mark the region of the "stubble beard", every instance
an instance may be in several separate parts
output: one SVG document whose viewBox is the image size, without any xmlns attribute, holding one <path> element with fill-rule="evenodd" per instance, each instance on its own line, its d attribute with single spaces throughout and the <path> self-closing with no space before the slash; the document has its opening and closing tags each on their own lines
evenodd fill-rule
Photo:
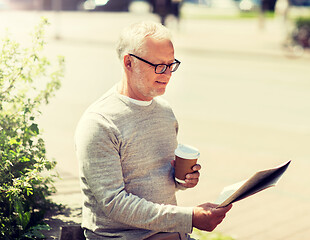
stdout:
<svg viewBox="0 0 310 240">
<path fill-rule="evenodd" d="M 149 98 L 153 98 L 159 96 L 159 95 L 163 95 L 165 91 L 161 92 L 154 88 L 148 88 L 145 83 L 147 81 L 143 75 L 141 70 L 140 69 L 136 69 L 136 86 L 140 94 L 141 94 L 145 97 Z"/>
</svg>

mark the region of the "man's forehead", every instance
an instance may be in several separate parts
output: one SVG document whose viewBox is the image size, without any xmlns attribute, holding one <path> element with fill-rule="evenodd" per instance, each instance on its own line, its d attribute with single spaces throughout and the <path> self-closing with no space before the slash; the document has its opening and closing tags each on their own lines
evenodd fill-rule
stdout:
<svg viewBox="0 0 310 240">
<path fill-rule="evenodd" d="M 170 39 L 156 39 L 152 37 L 149 36 L 145 38 L 145 40 L 146 46 L 150 47 L 154 46 L 156 47 L 162 45 L 171 45 L 169 46 L 173 47 L 173 45 Z"/>
<path fill-rule="evenodd" d="M 167 39 L 160 40 L 149 37 L 147 37 L 146 40 L 145 45 L 147 53 L 148 51 L 148 55 L 150 54 L 155 58 L 162 59 L 164 56 L 165 60 L 167 58 L 171 58 L 171 60 L 174 60 L 174 48 L 172 43 L 171 40 Z"/>
</svg>

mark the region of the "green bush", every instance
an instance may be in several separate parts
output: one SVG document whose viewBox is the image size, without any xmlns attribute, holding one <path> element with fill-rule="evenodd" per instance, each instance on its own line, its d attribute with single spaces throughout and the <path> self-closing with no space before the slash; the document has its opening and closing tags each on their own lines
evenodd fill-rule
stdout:
<svg viewBox="0 0 310 240">
<path fill-rule="evenodd" d="M 41 136 L 36 120 L 40 113 L 39 107 L 43 102 L 47 104 L 55 91 L 60 88 L 60 81 L 64 73 L 64 58 L 59 56 L 56 66 L 52 66 L 50 62 L 43 54 L 43 49 L 45 45 L 44 36 L 44 30 L 48 23 L 47 19 L 42 19 L 32 35 L 32 41 L 28 47 L 23 46 L 7 36 L 0 45 L 0 239 L 8 240 L 31 239 L 44 238 L 39 230 L 48 229 L 47 225 L 42 222 L 45 212 L 55 206 L 47 197 L 55 191 L 53 184 L 56 174 L 49 171 L 55 167 L 56 162 L 47 159 L 44 141 Z"/>
<path fill-rule="evenodd" d="M 295 24 L 297 28 L 301 28 L 303 27 L 308 29 L 309 31 L 310 29 L 310 17 L 299 17 L 301 18 L 297 18 L 295 21 Z"/>
</svg>

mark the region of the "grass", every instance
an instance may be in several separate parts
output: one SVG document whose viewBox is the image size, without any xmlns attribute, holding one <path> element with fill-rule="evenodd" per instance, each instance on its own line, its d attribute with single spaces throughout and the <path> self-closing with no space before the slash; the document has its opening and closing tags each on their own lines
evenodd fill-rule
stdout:
<svg viewBox="0 0 310 240">
<path fill-rule="evenodd" d="M 203 19 L 224 20 L 229 20 L 248 19 L 254 19 L 259 18 L 260 14 L 259 12 L 242 12 L 235 14 L 226 14 L 228 15 L 222 14 L 215 14 L 193 13 L 188 13 L 184 12 L 186 13 L 181 13 L 181 18 L 184 19 Z M 265 18 L 270 19 L 274 18 L 275 14 L 272 12 L 268 12 L 264 14 L 264 16 Z"/>
<path fill-rule="evenodd" d="M 204 232 L 194 228 L 193 233 L 191 235 L 192 238 L 199 240 L 236 240 L 236 239 L 232 237 L 221 233 L 211 232 L 212 233 Z"/>
</svg>

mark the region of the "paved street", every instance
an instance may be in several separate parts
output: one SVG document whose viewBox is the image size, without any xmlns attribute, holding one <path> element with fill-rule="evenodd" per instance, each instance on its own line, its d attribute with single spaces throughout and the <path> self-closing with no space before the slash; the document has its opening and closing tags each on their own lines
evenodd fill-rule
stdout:
<svg viewBox="0 0 310 240">
<path fill-rule="evenodd" d="M 278 21 L 270 19 L 266 22 L 264 31 L 259 29 L 257 20 L 235 20 L 182 20 L 178 30 L 174 24 L 169 25 L 173 31 L 176 51 L 174 56 L 183 63 L 169 84 L 165 97 L 171 104 L 180 124 L 179 141 L 196 146 L 201 152 L 200 162 L 202 166 L 200 182 L 196 188 L 177 193 L 179 204 L 185 206 L 191 206 L 208 201 L 214 201 L 223 187 L 247 178 L 258 170 L 276 166 L 290 159 L 292 163 L 276 188 L 270 189 L 235 204 L 225 220 L 216 230 L 232 236 L 239 240 L 309 240 L 310 230 L 310 180 L 309 176 L 310 162 L 309 144 L 310 140 L 310 55 L 306 54 L 300 58 L 292 59 L 285 57 L 281 48 L 282 30 Z M 87 106 L 117 82 L 121 77 L 120 66 L 114 50 L 115 41 L 121 29 L 129 23 L 144 19 L 158 20 L 154 15 L 135 15 L 124 13 L 68 13 L 58 14 L 46 13 L 52 23 L 47 33 L 48 41 L 46 52 L 49 56 L 64 55 L 66 59 L 66 75 L 61 88 L 48 106 L 44 108 L 41 123 L 46 141 L 48 155 L 58 161 L 58 170 L 63 180 L 57 183 L 59 192 L 54 198 L 59 202 L 79 206 L 80 200 L 78 181 L 78 168 L 74 153 L 73 136 L 78 119 Z M 37 21 L 41 13 L 9 12 L 0 12 L 1 33 L 4 25 L 9 26 L 11 32 L 23 39 Z M 59 40 L 54 39 L 55 35 L 60 36 Z"/>
</svg>

